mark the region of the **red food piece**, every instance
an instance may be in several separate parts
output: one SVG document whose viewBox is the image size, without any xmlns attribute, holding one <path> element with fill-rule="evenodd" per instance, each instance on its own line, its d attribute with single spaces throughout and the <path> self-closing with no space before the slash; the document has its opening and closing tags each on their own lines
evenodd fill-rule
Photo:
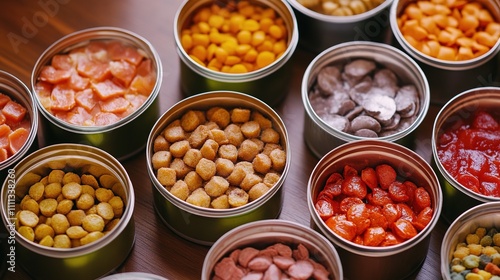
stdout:
<svg viewBox="0 0 500 280">
<path fill-rule="evenodd" d="M 6 119 L 6 121 L 9 121 L 15 123 L 22 121 L 26 114 L 26 110 L 23 106 L 16 102 L 12 100 L 9 100 L 4 106 L 2 110 L 2 114 Z"/>
<path fill-rule="evenodd" d="M 358 171 L 356 169 L 349 165 L 345 165 L 343 170 L 343 174 L 342 174 L 344 179 L 346 179 L 352 176 L 358 176 Z"/>
<path fill-rule="evenodd" d="M 336 209 L 335 208 L 334 203 L 336 203 L 338 209 L 338 202 L 330 200 L 324 199 L 318 199 L 316 203 L 315 204 L 315 209 L 316 211 L 323 220 L 326 220 L 331 217 L 336 213 Z"/>
<path fill-rule="evenodd" d="M 385 239 L 381 242 L 380 246 L 391 246 L 396 245 L 405 240 L 402 240 L 400 239 L 391 232 L 386 232 Z"/>
<path fill-rule="evenodd" d="M 95 83 L 91 83 L 91 87 L 92 87 L 94 91 L 101 100 L 105 100 L 110 98 L 113 97 L 122 96 L 126 93 L 126 89 L 114 83 L 110 80 L 104 80 L 106 81 Z"/>
<path fill-rule="evenodd" d="M 401 213 L 400 209 L 395 205 L 397 204 L 385 204 L 382 209 L 382 213 L 386 218 L 388 223 L 391 224 L 393 223 L 401 217 Z"/>
<path fill-rule="evenodd" d="M 117 41 L 114 41 L 109 43 L 107 47 L 107 51 L 111 60 L 117 61 L 121 61 L 123 60 L 131 63 L 134 65 L 139 65 L 139 64 L 143 59 L 145 57 L 134 48 L 129 46 L 127 46 Z"/>
<path fill-rule="evenodd" d="M 90 79 L 85 77 L 80 76 L 76 71 L 72 71 L 71 75 L 68 82 L 69 87 L 76 91 L 79 91 L 87 89 L 89 87 Z"/>
<path fill-rule="evenodd" d="M 44 81 L 52 83 L 60 83 L 65 81 L 69 79 L 71 75 L 71 71 L 67 70 L 62 70 L 54 68 L 56 67 L 50 66 L 44 66 L 41 71 L 40 73 L 39 80 Z"/>
<path fill-rule="evenodd" d="M 417 213 L 421 211 L 425 208 L 431 206 L 431 200 L 430 195 L 425 188 L 421 187 L 418 187 L 414 192 L 414 199 L 413 208 Z"/>
<path fill-rule="evenodd" d="M 388 192 L 378 187 L 372 189 L 372 192 L 367 195 L 367 200 L 370 204 L 379 206 L 383 206 L 387 204 L 393 203 L 393 201 L 390 197 Z"/>
<path fill-rule="evenodd" d="M 99 101 L 91 89 L 85 89 L 85 90 L 77 92 L 75 95 L 75 100 L 77 104 L 77 105 L 82 107 L 88 111 L 91 111 Z"/>
<path fill-rule="evenodd" d="M 417 231 L 410 221 L 404 219 L 400 219 L 393 223 L 391 227 L 392 228 L 392 232 L 398 237 L 404 240 L 407 240 L 412 238 L 417 235 Z"/>
<path fill-rule="evenodd" d="M 102 126 L 109 125 L 115 123 L 121 119 L 113 113 L 99 112 L 94 117 L 94 124 L 97 126 Z"/>
<path fill-rule="evenodd" d="M 370 226 L 373 227 L 380 227 L 384 229 L 384 230 L 388 228 L 389 224 L 386 217 L 382 214 L 381 210 L 378 210 L 381 212 L 378 212 L 370 211 L 369 217 L 370 221 Z M 381 208 L 377 208 L 375 209 L 379 209 Z"/>
<path fill-rule="evenodd" d="M 409 201 L 409 194 L 408 196 L 406 185 L 398 181 L 394 181 L 394 182 L 390 184 L 388 189 L 389 197 L 395 202 L 405 202 Z"/>
<path fill-rule="evenodd" d="M 365 232 L 363 236 L 363 244 L 367 246 L 377 246 L 381 244 L 385 239 L 386 233 L 385 229 L 380 227 L 369 227 Z"/>
<path fill-rule="evenodd" d="M 334 173 L 329 176 L 329 177 L 322 191 L 320 191 L 332 199 L 337 196 L 341 194 L 341 184 L 343 180 L 342 176 L 338 173 Z"/>
<path fill-rule="evenodd" d="M 390 185 L 391 184 L 395 181 L 397 176 L 396 172 L 393 167 L 387 164 L 379 164 L 381 165 L 377 165 L 375 169 L 380 187 L 383 189 L 388 189 Z"/>
<path fill-rule="evenodd" d="M 342 182 L 341 187 L 342 193 L 348 196 L 354 196 L 363 199 L 366 197 L 367 193 L 367 189 L 366 184 L 362 181 L 360 177 L 356 175 L 352 175 L 352 176 L 344 178 Z"/>
<path fill-rule="evenodd" d="M 72 109 L 75 105 L 76 104 L 75 99 L 75 94 L 74 90 L 62 84 L 57 84 L 53 89 L 51 95 L 51 105 L 50 109 L 52 110 L 61 111 L 68 111 Z"/>
<path fill-rule="evenodd" d="M 356 197 L 344 197 L 340 202 L 339 208 L 341 213 L 347 213 L 347 212 L 352 205 L 359 204 L 364 204 L 364 203 L 360 198 Z"/>
<path fill-rule="evenodd" d="M 63 54 L 56 54 L 58 55 L 54 55 L 51 60 L 51 65 L 55 68 L 61 70 L 68 70 L 72 68 L 73 68 L 73 61 L 69 55 Z"/>
<path fill-rule="evenodd" d="M 125 87 L 128 87 L 131 82 L 134 78 L 136 74 L 136 67 L 130 63 L 126 61 L 111 61 L 109 64 L 110 70 L 112 75 L 118 79 Z"/>
<path fill-rule="evenodd" d="M 499 124 L 494 118 L 491 114 L 488 113 L 483 111 L 478 111 L 480 112 L 477 112 L 472 123 L 472 127 L 477 129 L 481 129 L 494 131 L 499 129 L 500 128 Z"/>
<path fill-rule="evenodd" d="M 27 129 L 23 128 L 19 128 L 10 133 L 8 137 L 9 141 L 9 145 L 10 153 L 14 154 L 20 150 L 25 143 L 29 135 L 29 131 Z"/>
<path fill-rule="evenodd" d="M 356 233 L 357 235 L 361 235 L 366 229 L 370 227 L 370 213 L 368 209 L 365 204 L 353 204 L 348 210 L 346 214 L 346 216 L 347 220 L 352 221 L 356 226 Z"/>
<path fill-rule="evenodd" d="M 415 213 L 412 209 L 411 207 L 404 203 L 399 203 L 395 205 L 398 207 L 398 208 L 401 214 L 401 215 L 400 219 L 409 220 L 407 221 L 412 222 L 416 219 L 416 215 Z"/>
<path fill-rule="evenodd" d="M 105 80 L 111 76 L 111 74 L 108 63 L 92 60 L 86 57 L 80 57 L 78 61 L 77 67 L 76 69 L 80 75 L 89 78 L 93 81 L 97 82 Z"/>
<path fill-rule="evenodd" d="M 414 227 L 418 230 L 420 231 L 422 230 L 428 225 L 432 218 L 433 213 L 433 209 L 431 207 L 427 207 L 418 213 L 418 214 L 416 218 L 413 222 Z"/>
<path fill-rule="evenodd" d="M 347 240 L 352 241 L 356 235 L 356 230 L 357 230 L 356 226 L 353 222 L 346 220 L 344 216 L 334 216 L 325 221 L 326 225 L 335 233 L 339 235 L 341 237 Z"/>
<path fill-rule="evenodd" d="M 361 178 L 366 185 L 371 189 L 377 188 L 379 184 L 378 182 L 376 170 L 370 167 L 366 167 L 368 168 L 364 168 L 361 172 Z"/>
<path fill-rule="evenodd" d="M 6 105 L 8 101 L 11 101 L 11 98 L 9 96 L 2 93 L 0 93 L 0 108 L 4 108 L 2 107 Z"/>
<path fill-rule="evenodd" d="M 113 97 L 106 100 L 100 102 L 100 106 L 102 111 L 104 112 L 108 112 L 117 114 L 122 113 L 126 111 L 130 104 L 124 97 L 120 96 L 116 97 Z"/>
</svg>

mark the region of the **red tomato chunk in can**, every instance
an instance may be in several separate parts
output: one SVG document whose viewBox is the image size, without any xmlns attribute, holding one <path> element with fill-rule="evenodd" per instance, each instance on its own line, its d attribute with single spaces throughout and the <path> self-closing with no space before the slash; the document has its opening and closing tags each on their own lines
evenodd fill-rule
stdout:
<svg viewBox="0 0 500 280">
<path fill-rule="evenodd" d="M 387 164 L 381 164 L 373 167 L 367 167 L 359 171 L 349 165 L 345 166 L 342 173 L 332 173 L 327 180 L 323 188 L 316 198 L 315 207 L 316 211 L 328 227 L 335 233 L 343 238 L 358 244 L 368 246 L 390 246 L 398 244 L 414 237 L 429 224 L 433 215 L 430 195 L 426 189 L 408 180 L 399 180 L 396 172 L 392 166 Z"/>
<path fill-rule="evenodd" d="M 66 53 L 54 55 L 49 65 L 43 66 L 35 86 L 35 90 L 42 106 L 57 118 L 74 125 L 85 126 L 103 126 L 112 124 L 129 115 L 139 108 L 146 100 L 151 93 L 156 82 L 156 73 L 151 61 L 142 50 L 125 44 L 117 40 L 101 41 L 95 40 L 85 46 L 74 49 Z"/>
<path fill-rule="evenodd" d="M 26 141 L 29 135 L 31 124 L 26 108 L 22 105 L 13 100 L 7 94 L 0 93 L 0 162 L 3 162 L 20 150 Z"/>
<path fill-rule="evenodd" d="M 485 110 L 478 110 L 474 114 L 467 118 L 461 118 L 451 126 L 445 129 L 438 139 L 437 148 L 438 157 L 443 166 L 451 176 L 452 176 L 463 186 L 477 193 L 494 197 L 500 197 L 500 124 L 499 126 L 500 114 L 497 112 L 488 112 Z"/>
</svg>

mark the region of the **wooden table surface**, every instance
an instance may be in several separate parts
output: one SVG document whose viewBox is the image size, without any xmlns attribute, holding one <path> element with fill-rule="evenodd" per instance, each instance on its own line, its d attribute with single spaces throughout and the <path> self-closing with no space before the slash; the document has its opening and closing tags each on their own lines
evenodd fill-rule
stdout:
<svg viewBox="0 0 500 280">
<path fill-rule="evenodd" d="M 173 33 L 173 23 L 175 14 L 182 0 L 153 0 L 141 1 L 133 0 L 111 1 L 88 0 L 84 1 L 68 0 L 2 0 L 0 15 L 0 68 L 16 76 L 29 86 L 31 71 L 37 59 L 48 46 L 61 37 L 72 32 L 87 28 L 101 26 L 114 26 L 124 28 L 143 36 L 154 45 L 161 57 L 164 71 L 162 87 L 159 96 L 162 112 L 183 98 L 180 90 L 179 61 L 175 48 Z M 203 260 L 210 247 L 198 245 L 180 238 L 164 225 L 153 209 L 152 185 L 146 170 L 146 161 L 145 152 L 143 151 L 122 163 L 128 171 L 134 187 L 136 196 L 135 212 L 136 234 L 135 246 L 125 262 L 116 272 L 147 272 L 163 276 L 170 279 L 200 279 Z M 303 125 L 304 111 L 300 95 L 300 85 L 303 73 L 314 55 L 298 48 L 292 58 L 293 64 L 293 83 L 284 102 L 276 108 L 286 124 L 290 138 L 293 160 L 284 187 L 284 204 L 280 219 L 290 220 L 309 226 L 310 222 L 306 202 L 306 187 L 310 172 L 318 161 L 307 148 L 303 140 Z M 440 279 L 439 262 L 440 245 L 447 226 L 441 219 L 432 233 L 430 247 L 424 264 L 412 279 Z M 424 122 L 417 131 L 416 149 L 426 160 L 430 160 L 430 136 L 433 120 L 439 108 L 432 105 Z M 7 272 L 6 279 L 29 279 L 25 272 L 19 269 L 14 273 Z"/>
</svg>

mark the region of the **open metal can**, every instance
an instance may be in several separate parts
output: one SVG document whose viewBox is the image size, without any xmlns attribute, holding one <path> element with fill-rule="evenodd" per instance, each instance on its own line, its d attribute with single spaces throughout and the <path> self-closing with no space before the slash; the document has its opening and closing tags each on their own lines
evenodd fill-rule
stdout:
<svg viewBox="0 0 500 280">
<path fill-rule="evenodd" d="M 58 143 L 71 143 L 86 144 L 101 148 L 121 160 L 132 156 L 144 149 L 149 130 L 156 120 L 159 114 L 158 96 L 163 78 L 163 72 L 160 57 L 153 46 L 144 38 L 127 30 L 113 27 L 96 27 L 74 32 L 56 41 L 44 51 L 35 64 L 31 77 L 32 91 L 42 117 L 40 121 L 41 127 L 40 145 L 43 146 Z M 67 53 L 75 49 L 87 46 L 90 42 L 101 41 L 112 41 L 112 39 L 137 48 L 152 62 L 152 67 L 155 72 L 156 80 L 151 92 L 145 101 L 132 113 L 114 123 L 101 126 L 91 126 L 75 125 L 61 119 L 52 114 L 44 107 L 36 89 L 37 80 L 41 73 L 43 67 L 48 64 L 55 55 Z"/>
<path fill-rule="evenodd" d="M 488 202 L 496 202 L 500 201 L 500 197 L 489 196 L 475 192 L 458 182 L 446 169 L 439 158 L 438 151 L 438 142 L 445 130 L 456 125 L 461 123 L 461 118 L 469 118 L 481 109 L 491 110 L 493 112 L 498 112 L 500 108 L 500 88 L 494 87 L 483 87 L 468 90 L 458 94 L 442 107 L 436 118 L 433 126 L 432 139 L 432 165 L 436 171 L 442 187 L 443 193 L 443 209 L 442 214 L 444 219 L 450 223 L 462 213 L 476 205 Z"/>
<path fill-rule="evenodd" d="M 30 123 L 28 136 L 23 146 L 14 154 L 0 163 L 0 181 L 3 181 L 7 175 L 8 169 L 12 167 L 25 156 L 36 149 L 38 146 L 37 138 L 38 124 L 38 110 L 32 94 L 26 85 L 20 80 L 11 74 L 0 70 L 0 93 L 7 95 L 26 109 L 26 115 Z"/>
<path fill-rule="evenodd" d="M 244 73 L 228 73 L 219 71 L 215 71 L 195 61 L 187 52 L 183 47 L 181 39 L 181 31 L 188 23 L 192 18 L 194 13 L 198 10 L 211 4 L 219 5 L 223 7 L 230 4 L 235 4 L 227 0 L 220 1 L 206 0 L 185 0 L 177 12 L 174 21 L 174 36 L 178 54 L 180 60 L 181 88 L 185 96 L 189 96 L 200 93 L 209 91 L 224 90 L 243 92 L 262 100 L 271 106 L 275 106 L 285 98 L 290 82 L 292 68 L 290 64 L 290 60 L 296 48 L 299 36 L 295 16 L 291 8 L 285 1 L 273 0 L 269 1 L 259 0 L 252 0 L 248 2 L 259 6 L 268 7 L 274 10 L 283 21 L 286 27 L 287 37 L 287 46 L 285 51 L 272 63 L 262 68 L 252 71 Z"/>
<path fill-rule="evenodd" d="M 280 116 L 270 107 L 259 99 L 243 93 L 227 91 L 213 91 L 192 96 L 175 104 L 162 115 L 152 129 L 146 147 L 147 170 L 153 184 L 154 207 L 167 226 L 180 236 L 193 242 L 205 245 L 211 245 L 222 235 L 235 227 L 248 222 L 265 219 L 273 219 L 278 217 L 282 209 L 283 185 L 288 172 L 291 160 L 291 153 L 287 130 Z M 270 189 L 257 199 L 249 202 L 242 206 L 224 209 L 217 209 L 198 206 L 187 202 L 174 195 L 161 184 L 152 165 L 152 157 L 154 153 L 154 139 L 164 131 L 167 126 L 190 110 L 207 110 L 213 107 L 234 108 L 244 108 L 259 112 L 271 121 L 273 129 L 280 135 L 280 144 L 286 155 L 286 162 L 280 177 Z"/>
<path fill-rule="evenodd" d="M 97 148 L 79 144 L 56 144 L 39 149 L 26 157 L 17 164 L 3 183 L 0 198 L 2 205 L 0 212 L 3 223 L 16 242 L 12 247 L 15 258 L 14 262 L 24 269 L 34 279 L 95 279 L 104 276 L 119 267 L 125 260 L 131 251 L 135 240 L 135 228 L 133 217 L 135 198 L 132 183 L 124 167 L 111 155 Z M 113 188 L 113 192 L 122 198 L 124 209 L 120 220 L 115 227 L 99 239 L 83 246 L 68 248 L 57 248 L 45 246 L 29 240 L 18 232 L 16 228 L 16 206 L 28 192 L 33 177 L 41 178 L 48 175 L 54 169 L 94 175 L 97 179 L 104 174 L 113 176 L 117 181 Z"/>
<path fill-rule="evenodd" d="M 310 176 L 307 187 L 307 202 L 311 217 L 311 225 L 320 232 L 335 245 L 342 261 L 343 270 L 346 279 L 404 279 L 410 276 L 421 267 L 427 255 L 432 230 L 438 222 L 442 206 L 442 194 L 438 179 L 432 168 L 424 159 L 414 152 L 396 143 L 378 140 L 359 140 L 344 144 L 334 149 L 318 161 Z M 329 228 L 315 209 L 315 201 L 330 175 L 335 172 L 342 174 L 345 166 L 349 165 L 358 171 L 368 167 L 373 167 L 380 164 L 388 164 L 394 168 L 400 178 L 411 181 L 417 185 L 425 188 L 429 194 L 431 199 L 432 217 L 426 227 L 413 237 L 395 245 L 378 247 L 360 245 L 342 237 Z M 406 265 L 394 265 L 398 263 L 403 263 Z"/>
<path fill-rule="evenodd" d="M 407 55 L 401 51 L 391 46 L 382 43 L 357 41 L 344 43 L 331 47 L 319 54 L 311 61 L 304 74 L 301 87 L 301 95 L 305 111 L 304 130 L 304 138 L 307 145 L 314 155 L 319 158 L 323 156 L 332 149 L 344 143 L 369 138 L 358 136 L 342 131 L 331 126 L 320 117 L 315 111 L 309 98 L 312 86 L 316 83 L 318 75 L 322 68 L 333 65 L 342 65 L 357 59 L 363 59 L 370 60 L 390 70 L 396 74 L 401 84 L 413 84 L 417 90 L 419 97 L 419 106 L 412 123 L 402 130 L 389 135 L 377 137 L 380 140 L 385 140 L 398 143 L 406 146 L 411 147 L 413 143 L 414 135 L 412 134 L 423 121 L 427 113 L 430 102 L 430 94 L 429 87 L 426 76 L 419 66 Z"/>
<path fill-rule="evenodd" d="M 312 229 L 291 221 L 270 219 L 272 220 L 267 220 L 251 222 L 247 224 L 239 226 L 228 232 L 218 239 L 210 249 L 205 258 L 203 265 L 201 279 L 206 280 L 213 279 L 214 272 L 214 268 L 221 259 L 230 255 L 232 251 L 249 247 L 262 250 L 268 246 L 279 243 L 294 247 L 294 248 L 300 243 L 308 249 L 310 258 L 324 266 L 329 273 L 328 279 L 340 280 L 344 279 L 341 261 L 334 246 L 324 237 Z"/>
</svg>

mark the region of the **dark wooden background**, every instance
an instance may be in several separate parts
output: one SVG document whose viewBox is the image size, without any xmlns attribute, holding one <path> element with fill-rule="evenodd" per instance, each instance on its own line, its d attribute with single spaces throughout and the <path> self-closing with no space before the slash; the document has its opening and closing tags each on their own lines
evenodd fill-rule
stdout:
<svg viewBox="0 0 500 280">
<path fill-rule="evenodd" d="M 0 5 L 0 68 L 16 76 L 29 86 L 31 71 L 37 59 L 48 46 L 66 34 L 86 28 L 101 26 L 114 26 L 124 28 L 141 35 L 152 43 L 160 55 L 164 68 L 162 88 L 159 96 L 162 113 L 182 98 L 179 83 L 179 60 L 176 52 L 173 34 L 173 24 L 175 13 L 182 1 L 178 0 L 151 0 L 141 1 L 133 0 L 111 1 L 88 0 L 84 1 L 70 0 L 1 0 Z M 132 158 L 122 162 L 127 170 L 135 188 L 136 200 L 135 210 L 136 238 L 135 246 L 126 261 L 116 272 L 148 272 L 172 279 L 199 279 L 204 258 L 209 248 L 189 242 L 179 237 L 166 227 L 153 210 L 152 185 L 146 170 L 145 152 L 143 151 Z M 293 57 L 293 83 L 284 102 L 276 108 L 287 126 L 292 150 L 292 163 L 284 187 L 284 204 L 280 219 L 290 220 L 309 226 L 310 222 L 306 201 L 306 187 L 310 172 L 318 161 L 307 148 L 303 140 L 303 124 L 304 112 L 300 92 L 300 85 L 303 73 L 314 55 L 298 48 Z M 411 279 L 441 279 L 439 267 L 440 258 L 439 253 L 442 238 L 448 226 L 441 220 L 432 233 L 430 247 L 424 264 Z M 416 151 L 427 160 L 431 159 L 430 138 L 432 123 L 440 107 L 432 105 L 425 120 L 417 131 Z M 22 270 L 17 269 L 16 273 L 7 273 L 3 276 L 7 279 L 30 279 Z"/>
</svg>

